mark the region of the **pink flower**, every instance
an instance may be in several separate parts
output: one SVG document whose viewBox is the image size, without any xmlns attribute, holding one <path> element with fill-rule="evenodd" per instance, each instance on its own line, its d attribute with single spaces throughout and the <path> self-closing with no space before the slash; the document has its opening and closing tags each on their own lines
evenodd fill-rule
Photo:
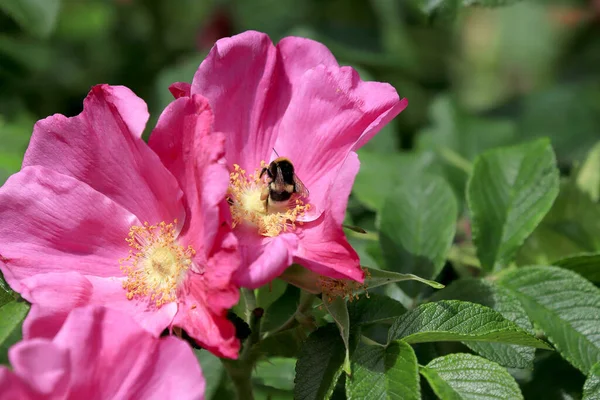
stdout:
<svg viewBox="0 0 600 400">
<path fill-rule="evenodd" d="M 224 154 L 224 136 L 211 131 L 212 113 L 206 100 L 199 95 L 175 100 L 166 108 L 151 136 L 149 146 L 140 138 L 149 117 L 146 104 L 126 87 L 101 85 L 93 88 L 84 102 L 84 111 L 72 119 L 56 114 L 37 123 L 20 172 L 11 177 L 0 190 L 0 268 L 11 287 L 34 305 L 24 325 L 24 337 L 54 335 L 71 309 L 87 304 L 102 305 L 128 312 L 145 328 L 156 335 L 171 326 L 181 327 L 202 345 L 220 356 L 236 358 L 239 346 L 234 327 L 226 318 L 226 310 L 237 303 L 238 291 L 230 279 L 240 264 L 236 239 L 225 219 L 228 210 L 222 207 L 228 185 L 228 172 L 222 158 Z"/>
<path fill-rule="evenodd" d="M 51 338 L 34 338 L 18 343 L 9 350 L 9 359 L 14 371 L 0 365 L 0 392 L 4 400 L 55 399 L 204 399 L 205 381 L 197 360 L 188 344 L 174 337 L 156 338 L 139 326 L 126 314 L 101 307 L 85 307 L 72 311 L 59 331 Z"/>
<path fill-rule="evenodd" d="M 359 164 L 355 150 L 361 147 L 387 123 L 407 106 L 407 99 L 400 100 L 393 87 L 385 83 L 361 81 L 356 71 L 349 67 L 340 67 L 326 46 L 310 40 L 296 37 L 283 38 L 275 47 L 266 34 L 249 31 L 232 37 L 219 40 L 196 72 L 192 84 L 176 83 L 170 88 L 175 97 L 200 94 L 208 98 L 215 115 L 214 128 L 226 134 L 226 156 L 231 175 L 230 192 L 231 211 L 242 255 L 242 265 L 235 278 L 240 285 L 254 288 L 262 285 L 279 275 L 292 263 L 298 263 L 320 274 L 333 278 L 363 281 L 364 277 L 357 254 L 347 242 L 342 227 L 347 202 Z M 270 179 L 259 176 L 262 168 L 276 158 L 278 154 L 291 160 L 297 176 L 309 190 L 309 196 L 294 196 L 286 206 L 266 209 L 260 195 Z"/>
</svg>

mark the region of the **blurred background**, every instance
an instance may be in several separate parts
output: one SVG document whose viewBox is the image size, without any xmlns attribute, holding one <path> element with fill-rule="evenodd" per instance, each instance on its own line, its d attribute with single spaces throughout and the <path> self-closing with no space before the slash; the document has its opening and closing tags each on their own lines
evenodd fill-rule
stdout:
<svg viewBox="0 0 600 400">
<path fill-rule="evenodd" d="M 433 159 L 422 160 L 429 166 L 442 163 L 449 180 L 462 193 L 466 165 L 474 156 L 487 148 L 543 136 L 551 136 L 561 167 L 567 170 L 600 138 L 600 2 L 595 0 L 552 0 L 541 2 L 494 0 L 258 0 L 0 0 L 0 183 L 18 169 L 35 120 L 57 113 L 73 116 L 81 111 L 82 101 L 92 85 L 100 83 L 121 84 L 131 88 L 148 103 L 154 120 L 171 98 L 167 86 L 176 80 L 188 81 L 216 39 L 250 29 L 267 32 L 275 42 L 287 35 L 307 36 L 327 44 L 341 63 L 356 67 L 363 78 L 390 82 L 411 104 L 367 150 L 382 153 L 413 149 L 412 155 L 432 151 Z M 505 7 L 488 7 L 506 3 Z"/>
</svg>

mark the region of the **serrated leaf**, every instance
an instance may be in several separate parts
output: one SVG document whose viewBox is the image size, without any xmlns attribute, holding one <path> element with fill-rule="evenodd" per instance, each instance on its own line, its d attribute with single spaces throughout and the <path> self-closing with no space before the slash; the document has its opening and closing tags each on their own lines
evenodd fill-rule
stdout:
<svg viewBox="0 0 600 400">
<path fill-rule="evenodd" d="M 351 325 L 363 325 L 387 321 L 389 321 L 405 313 L 407 311 L 401 303 L 387 296 L 371 293 L 368 297 L 362 296 L 357 300 L 347 303 Z"/>
<path fill-rule="evenodd" d="M 437 289 L 442 289 L 444 285 L 435 281 L 429 280 L 413 274 L 407 274 L 370 268 L 364 268 L 367 275 L 365 279 L 367 289 L 368 288 L 373 288 L 391 283 L 394 283 L 408 281 L 416 281 L 430 286 Z"/>
<path fill-rule="evenodd" d="M 201 366 L 202 372 L 206 382 L 206 386 L 204 394 L 206 399 L 209 400 L 213 398 L 220 384 L 224 371 L 224 367 L 219 358 L 208 351 L 203 349 L 201 350 L 193 350 Z"/>
<path fill-rule="evenodd" d="M 519 299 L 530 317 L 544 332 L 550 341 L 566 360 L 586 374 L 600 358 L 600 290 L 592 284 L 574 272 L 555 267 L 528 267 L 512 271 L 500 277 L 499 284 L 511 290 Z"/>
<path fill-rule="evenodd" d="M 300 352 L 296 366 L 294 398 L 298 400 L 312 400 L 329 399 L 342 372 L 342 367 L 345 356 L 345 348 L 344 343 L 335 324 L 328 324 L 311 333 L 303 345 Z"/>
<path fill-rule="evenodd" d="M 486 280 L 473 278 L 457 280 L 444 289 L 435 293 L 430 300 L 435 301 L 446 299 L 466 301 L 477 303 L 495 310 L 508 320 L 513 322 L 525 331 L 532 333 L 533 327 L 520 301 L 507 289 Z M 507 367 L 516 368 L 532 368 L 536 349 L 530 347 L 497 343 L 473 342 L 464 341 L 464 344 L 484 357 Z"/>
<path fill-rule="evenodd" d="M 36 36 L 43 38 L 48 36 L 53 30 L 55 26 L 61 4 L 61 0 L 0 0 L 0 8 L 14 19 L 23 29 Z"/>
<path fill-rule="evenodd" d="M 348 310 L 345 299 L 340 297 L 334 297 L 331 301 L 325 300 L 323 304 L 334 320 L 338 328 L 345 347 L 345 358 L 343 366 L 344 371 L 348 374 L 351 374 L 349 340 L 350 334 L 350 322 Z"/>
<path fill-rule="evenodd" d="M 583 389 L 583 400 L 600 400 L 600 361 L 592 367 L 586 380 Z"/>
<path fill-rule="evenodd" d="M 457 216 L 457 203 L 452 190 L 443 178 L 430 175 L 422 175 L 415 179 L 409 179 L 395 188 L 389 194 L 381 212 L 380 233 L 380 242 L 388 270 L 402 273 L 415 274 L 427 279 L 435 278 L 443 266 L 454 236 Z M 409 295 L 414 296 L 422 289 L 417 283 L 407 282 L 401 286 Z"/>
<path fill-rule="evenodd" d="M 472 341 L 495 342 L 521 345 L 545 349 L 552 349 L 546 343 L 537 339 L 522 329 L 513 322 L 506 319 L 499 313 L 489 308 L 474 303 L 451 300 L 447 300 L 424 304 L 396 319 L 389 331 L 388 342 L 398 339 L 402 339 L 408 343 L 418 343 L 438 341 Z"/>
<path fill-rule="evenodd" d="M 458 353 L 436 358 L 426 366 L 421 368 L 420 371 L 436 394 L 442 400 L 468 400 L 475 399 L 479 400 L 490 399 L 523 399 L 518 385 L 512 376 L 502 367 L 495 363 L 480 357 L 468 354 Z"/>
<path fill-rule="evenodd" d="M 581 254 L 564 258 L 554 262 L 553 265 L 567 269 L 575 272 L 587 279 L 598 284 L 600 281 L 600 254 L 596 253 L 591 253 L 589 254 Z"/>
<path fill-rule="evenodd" d="M 253 382 L 278 389 L 283 390 L 290 391 L 294 389 L 294 375 L 296 360 L 292 358 L 273 357 L 266 360 L 262 360 L 257 363 L 252 378 Z"/>
<path fill-rule="evenodd" d="M 352 358 L 352 366 L 353 372 L 352 376 L 346 378 L 346 392 L 348 400 L 359 399 L 380 399 L 401 400 L 420 399 L 420 389 L 417 360 L 416 356 L 411 346 L 401 341 L 394 341 L 386 347 L 375 345 L 361 345 L 356 351 Z"/>
<path fill-rule="evenodd" d="M 467 184 L 467 199 L 472 215 L 473 240 L 477 247 L 477 253 L 483 267 L 490 271 L 506 266 L 512 259 L 519 248 L 550 209 L 558 193 L 559 183 L 559 174 L 554 153 L 548 140 L 544 139 L 521 145 L 491 150 L 479 156 L 475 162 L 472 175 Z"/>
</svg>

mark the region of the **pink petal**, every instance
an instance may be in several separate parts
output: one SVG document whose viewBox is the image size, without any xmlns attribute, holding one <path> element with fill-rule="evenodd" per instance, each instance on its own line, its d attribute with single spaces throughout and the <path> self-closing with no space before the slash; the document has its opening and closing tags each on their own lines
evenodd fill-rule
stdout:
<svg viewBox="0 0 600 400">
<path fill-rule="evenodd" d="M 148 118 L 146 104 L 128 89 L 120 86 L 100 85 L 93 87 L 85 101 L 83 113 L 71 118 L 60 115 L 54 115 L 36 123 L 30 145 L 26 153 L 23 166 L 40 165 L 70 176 L 86 183 L 135 215 L 143 222 L 156 223 L 163 221 L 170 222 L 177 218 L 182 218 L 181 193 L 176 182 L 141 138 L 142 132 Z"/>
<path fill-rule="evenodd" d="M 238 237 L 240 237 L 240 250 L 242 259 L 241 263 L 242 267 L 235 276 L 234 281 L 240 286 L 253 289 L 262 286 L 278 276 L 288 267 L 292 264 L 294 254 L 298 246 L 298 236 L 294 233 L 283 233 L 275 237 L 269 238 L 260 237 L 254 232 L 242 232 L 238 231 Z"/>
<path fill-rule="evenodd" d="M 320 65 L 335 67 L 339 66 L 334 56 L 326 46 L 310 39 L 298 37 L 284 37 L 277 45 L 279 60 L 282 64 L 285 70 L 285 74 L 291 82 L 298 82 L 302 77 L 306 71 Z"/>
<path fill-rule="evenodd" d="M 45 168 L 37 167 L 27 167 L 10 178 L 0 190 L 0 253 L 1 257 L 0 267 L 7 281 L 15 290 L 19 291 L 19 280 L 41 273 L 74 271 L 97 276 L 120 276 L 119 258 L 126 256 L 129 249 L 125 240 L 131 225 L 140 223 L 135 216 L 105 196 L 79 181 Z"/>
<path fill-rule="evenodd" d="M 275 140 L 276 126 L 287 104 L 285 98 L 289 93 L 284 81 L 274 79 L 273 75 L 282 74 L 281 70 L 276 70 L 276 50 L 267 34 L 252 31 L 247 32 L 217 41 L 207 57 L 200 66 L 193 79 L 191 93 L 200 94 L 208 98 L 215 115 L 214 129 L 227 135 L 227 150 L 229 164 L 236 163 L 251 172 L 260 167 L 260 162 L 268 155 Z"/>
<path fill-rule="evenodd" d="M 190 348 L 186 343 L 173 338 L 157 339 L 137 325 L 129 316 L 117 311 L 99 307 L 77 308 L 70 314 L 62 328 L 53 341 L 54 345 L 68 351 L 72 368 L 69 386 L 69 398 L 155 398 L 160 395 L 167 398 L 202 399 L 205 383 L 198 363 Z"/>
<path fill-rule="evenodd" d="M 188 280 L 189 290 L 189 294 L 180 301 L 179 310 L 173 322 L 173 326 L 178 326 L 182 328 L 204 348 L 210 351 L 220 357 L 237 358 L 240 347 L 240 342 L 235 336 L 235 328 L 231 322 L 226 318 L 227 313 L 225 309 L 221 314 L 216 314 L 211 311 L 209 305 L 211 299 L 205 294 L 204 287 L 204 283 L 201 277 L 196 274 Z"/>
<path fill-rule="evenodd" d="M 32 390 L 50 397 L 63 397 L 68 387 L 71 370 L 71 366 L 69 356 L 69 352 L 44 339 L 35 339 L 18 343 L 9 350 L 9 359 L 15 373 L 26 381 Z"/>
<path fill-rule="evenodd" d="M 321 275 L 336 279 L 350 279 L 360 282 L 364 282 L 364 273 L 360 267 L 360 261 L 358 255 L 350 245 L 347 240 L 341 226 L 330 214 L 323 214 L 320 219 L 306 224 L 306 228 L 303 228 L 301 233 L 302 237 L 298 250 L 294 256 L 294 262 L 299 264 Z"/>
<path fill-rule="evenodd" d="M 321 65 L 307 71 L 292 82 L 292 93 L 287 110 L 281 121 L 275 147 L 280 155 L 290 158 L 293 162 L 298 176 L 310 191 L 310 203 L 322 211 L 326 204 L 330 188 L 347 156 L 364 135 L 372 136 L 382 127 L 381 120 L 390 120 L 400 111 L 398 105 L 400 101 L 396 92 L 389 84 L 361 81 L 356 71 L 349 67 L 329 67 Z M 291 53 L 287 59 L 284 54 L 283 59 L 290 63 L 295 62 Z"/>
<path fill-rule="evenodd" d="M 307 223 L 299 229 L 301 238 L 299 248 L 295 255 L 294 261 L 319 274 L 337 279 L 350 279 L 364 282 L 364 273 L 360 267 L 360 261 L 357 254 L 348 242 L 343 231 L 342 226 L 346 210 L 347 203 L 355 177 L 358 172 L 360 165 L 356 152 L 350 152 L 331 188 L 331 193 L 336 195 L 329 198 L 329 203 L 326 207 L 327 212 L 322 215 L 318 220 Z"/>
<path fill-rule="evenodd" d="M 159 156 L 164 164 L 176 178 L 185 194 L 187 219 L 181 235 L 185 242 L 191 244 L 196 251 L 210 252 L 212 248 L 215 236 L 220 224 L 219 209 L 218 205 L 225 200 L 229 182 L 229 174 L 224 161 L 224 135 L 211 133 L 213 117 L 207 100 L 197 94 L 192 97 L 184 97 L 174 101 L 167 107 L 159 119 L 157 126 L 151 134 L 149 145 Z"/>
<path fill-rule="evenodd" d="M 187 82 L 177 82 L 169 86 L 169 90 L 176 100 L 177 99 L 181 97 L 189 97 L 191 94 L 191 84 Z"/>
<path fill-rule="evenodd" d="M 101 278 L 89 276 L 88 279 L 92 285 L 93 289 L 89 304 L 107 307 L 107 308 L 120 311 L 129 315 L 142 327 L 156 336 L 159 336 L 164 329 L 170 326 L 177 311 L 177 303 L 173 302 L 165 304 L 158 308 L 149 300 L 127 299 L 125 290 L 123 289 L 122 284 L 125 278 Z"/>
<path fill-rule="evenodd" d="M 51 338 L 59 331 L 71 310 L 89 304 L 92 295 L 93 285 L 82 275 L 75 272 L 51 273 L 34 275 L 21 282 L 21 295 L 32 304 L 31 308 L 23 325 L 23 338 L 41 337 Z"/>
<path fill-rule="evenodd" d="M 46 400 L 48 397 L 35 392 L 18 376 L 14 372 L 3 366 L 0 366 L 0 392 L 3 400 Z"/>
<path fill-rule="evenodd" d="M 326 208 L 328 212 L 339 226 L 343 224 L 345 217 L 348 200 L 351 193 L 355 178 L 360 168 L 360 164 L 357 153 L 351 151 L 340 169 L 331 189 L 332 194 L 329 199 L 329 203 Z"/>
</svg>

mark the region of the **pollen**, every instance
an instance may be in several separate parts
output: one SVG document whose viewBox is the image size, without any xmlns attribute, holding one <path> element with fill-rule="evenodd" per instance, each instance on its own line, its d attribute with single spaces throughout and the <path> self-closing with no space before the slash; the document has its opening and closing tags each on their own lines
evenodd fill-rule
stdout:
<svg viewBox="0 0 600 400">
<path fill-rule="evenodd" d="M 335 298 L 339 297 L 347 300 L 351 302 L 359 299 L 359 293 L 364 291 L 366 297 L 369 298 L 366 281 L 370 278 L 370 274 L 368 270 L 365 270 L 365 283 L 361 283 L 351 280 L 339 279 L 335 279 L 320 275 L 317 281 L 317 286 L 322 292 L 323 301 L 327 300 L 330 304 Z"/>
<path fill-rule="evenodd" d="M 248 175 L 239 165 L 235 164 L 234 169 L 230 174 L 230 182 L 228 196 L 234 227 L 244 223 L 256 227 L 260 235 L 270 237 L 276 236 L 283 232 L 294 230 L 297 224 L 303 224 L 297 219 L 304 215 L 310 208 L 310 204 L 306 204 L 300 199 L 291 199 L 285 206 L 269 203 L 268 211 L 262 196 L 263 192 L 268 188 L 268 184 L 265 180 L 260 178 L 260 172 L 267 164 L 262 160 L 261 168 Z"/>
<path fill-rule="evenodd" d="M 190 268 L 195 251 L 191 246 L 185 248 L 177 243 L 177 235 L 175 227 L 177 220 L 171 223 L 162 222 L 156 225 L 151 225 L 147 222 L 142 226 L 132 226 L 126 239 L 131 248 L 128 257 L 119 260 L 121 270 L 128 278 L 122 283 L 128 299 L 147 299 L 158 307 L 177 300 L 177 288 L 184 280 L 187 270 Z"/>
</svg>

